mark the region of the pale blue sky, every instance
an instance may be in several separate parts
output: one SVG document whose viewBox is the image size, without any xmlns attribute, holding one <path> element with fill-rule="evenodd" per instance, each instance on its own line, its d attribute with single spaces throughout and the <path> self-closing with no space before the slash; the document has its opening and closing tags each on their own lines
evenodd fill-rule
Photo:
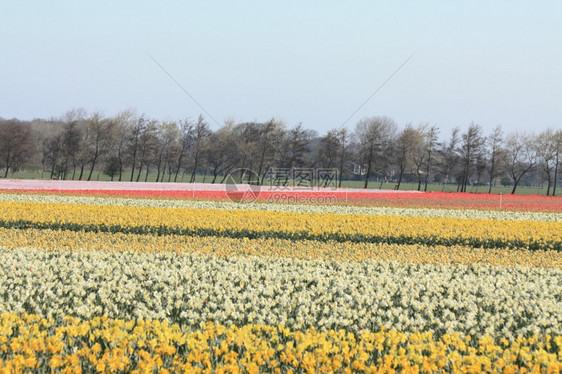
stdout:
<svg viewBox="0 0 562 374">
<path fill-rule="evenodd" d="M 408 122 L 436 124 L 445 136 L 454 125 L 465 129 L 473 120 L 489 131 L 499 123 L 509 132 L 562 127 L 562 1 L 347 1 L 200 1 L 23 1 L 0 2 L 0 117 L 27 119 L 57 116 L 74 107 L 103 111 L 108 116 L 128 107 L 163 121 L 196 116 L 203 111 L 148 56 L 153 55 L 220 123 L 230 118 L 238 122 L 279 118 L 291 126 L 299 122 L 321 133 L 341 125 L 374 90 L 411 54 L 416 54 L 389 83 L 347 123 L 351 129 L 364 116 L 384 115 L 394 118 L 400 126 Z"/>
</svg>

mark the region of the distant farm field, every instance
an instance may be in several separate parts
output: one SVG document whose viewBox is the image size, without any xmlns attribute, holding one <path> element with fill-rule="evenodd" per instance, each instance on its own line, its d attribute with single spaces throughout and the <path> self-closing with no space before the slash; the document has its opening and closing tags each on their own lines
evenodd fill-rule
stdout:
<svg viewBox="0 0 562 374">
<path fill-rule="evenodd" d="M 0 369 L 9 372 L 37 371 L 74 372 L 495 372 L 561 372 L 562 363 L 562 197 L 512 196 L 403 192 L 351 189 L 273 190 L 201 184 L 132 183 L 0 180 Z"/>
</svg>

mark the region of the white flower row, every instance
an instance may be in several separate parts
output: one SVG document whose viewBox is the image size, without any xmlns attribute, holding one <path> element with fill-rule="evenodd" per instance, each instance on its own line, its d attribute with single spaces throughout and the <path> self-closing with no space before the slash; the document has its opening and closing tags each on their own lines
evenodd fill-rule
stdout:
<svg viewBox="0 0 562 374">
<path fill-rule="evenodd" d="M 125 206 L 156 207 L 188 208 L 231 210 L 248 210 L 279 211 L 303 213 L 325 213 L 348 214 L 379 215 L 393 215 L 417 217 L 443 217 L 500 220 L 551 221 L 562 222 L 562 213 L 500 211 L 491 210 L 408 208 L 384 207 L 370 207 L 316 204 L 286 204 L 264 203 L 241 203 L 218 201 L 203 201 L 172 199 L 148 199 L 78 196 L 66 196 L 23 194 L 0 194 L 0 201 L 35 202 L 62 204 L 106 205 Z"/>
<path fill-rule="evenodd" d="M 485 334 L 510 338 L 523 334 L 562 334 L 562 269 L 511 267 L 426 265 L 379 262 L 337 262 L 275 258 L 220 258 L 188 254 L 163 253 L 157 254 L 135 254 L 128 252 L 62 251 L 46 251 L 34 248 L 0 249 L 0 311 L 37 313 L 44 316 L 70 315 L 82 318 L 104 315 L 113 318 L 157 318 L 194 326 L 209 320 L 225 324 L 267 323 L 302 329 L 314 326 L 319 330 L 344 328 L 354 331 L 365 329 L 377 330 L 382 326 L 402 331 L 458 332 L 477 336 Z"/>
</svg>

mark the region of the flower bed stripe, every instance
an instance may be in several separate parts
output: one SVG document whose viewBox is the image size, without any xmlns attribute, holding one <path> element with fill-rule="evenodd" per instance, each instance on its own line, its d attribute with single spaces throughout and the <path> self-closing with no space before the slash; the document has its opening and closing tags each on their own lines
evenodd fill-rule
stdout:
<svg viewBox="0 0 562 374">
<path fill-rule="evenodd" d="M 393 215 L 413 217 L 431 217 L 465 218 L 498 220 L 535 221 L 562 221 L 562 213 L 502 211 L 492 210 L 446 209 L 437 209 L 382 207 L 306 204 L 245 203 L 241 204 L 228 201 L 212 201 L 168 199 L 133 198 L 122 198 L 62 195 L 0 194 L 0 201 L 13 202 L 30 202 L 56 204 L 110 205 L 115 206 L 128 206 L 166 208 L 209 209 L 228 210 L 246 210 L 309 213 L 353 214 L 374 215 Z"/>
<path fill-rule="evenodd" d="M 68 222 L 37 222 L 20 220 L 16 221 L 8 221 L 0 220 L 0 228 L 65 230 L 79 232 L 138 234 L 144 235 L 148 234 L 161 236 L 166 235 L 195 236 L 206 237 L 210 236 L 232 238 L 265 239 L 310 240 L 361 243 L 406 244 L 412 245 L 417 244 L 435 246 L 452 246 L 463 245 L 478 248 L 522 248 L 530 250 L 549 250 L 562 251 L 562 242 L 512 240 L 467 238 L 463 237 L 415 236 L 402 235 L 398 236 L 356 234 L 328 233 L 312 234 L 308 231 L 274 231 L 268 230 L 260 231 L 244 229 L 219 229 L 201 227 L 193 228 L 186 228 L 166 226 L 130 226 L 106 224 L 84 224 Z"/>
<path fill-rule="evenodd" d="M 485 209 L 523 211 L 562 212 L 562 197 L 541 196 L 535 195 L 506 195 L 502 196 L 491 194 L 429 192 L 425 193 L 404 191 L 397 192 L 389 192 L 369 191 L 365 192 L 347 191 L 345 189 L 329 190 L 297 191 L 285 190 L 267 190 L 266 186 L 264 191 L 259 192 L 258 200 L 274 202 L 291 202 L 304 203 L 312 199 L 339 204 L 352 204 L 393 207 L 452 208 Z M 75 189 L 59 190 L 55 189 L 18 189 L 17 192 L 92 195 L 137 196 L 188 198 L 220 200 L 230 200 L 231 192 L 216 190 L 139 190 Z M 6 192 L 15 191 L 5 189 L 0 192 Z"/>
<path fill-rule="evenodd" d="M 169 234 L 261 238 L 282 238 L 294 240 L 302 239 L 410 244 L 445 245 L 468 245 L 478 247 L 519 247 L 533 249 L 560 250 L 562 246 L 562 222 L 510 221 L 495 221 L 491 225 L 489 220 L 390 216 L 276 212 L 244 210 L 231 211 L 223 210 L 103 206 L 90 206 L 75 204 L 53 204 L 0 202 L 0 226 L 20 228 L 45 228 L 56 229 L 165 235 Z"/>
<path fill-rule="evenodd" d="M 562 334 L 562 270 L 524 267 L 494 267 L 483 265 L 458 266 L 368 261 L 358 262 L 339 262 L 263 257 L 222 257 L 175 253 L 144 253 L 84 251 L 47 251 L 36 249 L 0 250 L 0 306 L 3 311 L 38 314 L 46 318 L 60 318 L 68 316 L 84 319 L 99 317 L 134 319 L 157 319 L 193 328 L 208 321 L 240 326 L 250 323 L 273 323 L 299 330 L 315 327 L 319 331 L 343 329 L 353 332 L 386 328 L 404 332 L 431 332 L 436 336 L 457 332 L 475 337 L 489 335 L 510 339 L 522 335 Z"/>
<path fill-rule="evenodd" d="M 172 235 L 165 236 L 73 231 L 61 231 L 29 229 L 24 230 L 0 228 L 0 248 L 13 249 L 22 247 L 48 250 L 117 251 L 126 251 L 138 253 L 160 253 L 164 252 L 183 253 L 194 253 L 219 257 L 254 256 L 278 258 L 317 259 L 341 262 L 373 260 L 382 261 L 394 261 L 402 263 L 426 263 L 455 265 L 462 264 L 471 264 L 501 266 L 513 266 L 517 265 L 531 267 L 562 268 L 562 251 L 540 250 L 476 248 L 465 246 L 442 246 L 406 245 L 373 243 L 327 242 L 304 240 L 296 241 L 281 239 L 259 239 L 212 237 L 191 237 Z"/>
<path fill-rule="evenodd" d="M 518 337 L 512 340 L 497 340 L 488 336 L 477 339 L 464 338 L 456 334 L 436 338 L 430 333 L 402 333 L 391 330 L 371 331 L 355 334 L 339 331 L 318 332 L 314 329 L 303 331 L 262 324 L 226 327 L 219 324 L 208 323 L 195 330 L 186 331 L 177 326 L 151 320 L 131 321 L 100 318 L 84 321 L 66 318 L 62 321 L 45 320 L 33 315 L 2 313 L 0 317 L 0 369 L 9 372 L 20 372 L 37 369 L 66 372 L 205 372 L 245 372 L 253 374 L 260 372 L 395 372 L 542 372 L 557 373 L 562 371 L 562 336 Z"/>
</svg>

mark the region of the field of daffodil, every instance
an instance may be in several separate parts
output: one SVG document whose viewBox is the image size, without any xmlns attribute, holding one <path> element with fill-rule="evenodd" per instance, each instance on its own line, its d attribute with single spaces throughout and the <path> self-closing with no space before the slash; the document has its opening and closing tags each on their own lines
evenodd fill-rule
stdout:
<svg viewBox="0 0 562 374">
<path fill-rule="evenodd" d="M 242 204 L 228 201 L 104 196 L 27 193 L 0 193 L 0 372 L 225 372 L 229 373 L 404 372 L 562 372 L 562 213 L 471 209 L 328 205 L 277 204 L 261 202 Z"/>
</svg>

